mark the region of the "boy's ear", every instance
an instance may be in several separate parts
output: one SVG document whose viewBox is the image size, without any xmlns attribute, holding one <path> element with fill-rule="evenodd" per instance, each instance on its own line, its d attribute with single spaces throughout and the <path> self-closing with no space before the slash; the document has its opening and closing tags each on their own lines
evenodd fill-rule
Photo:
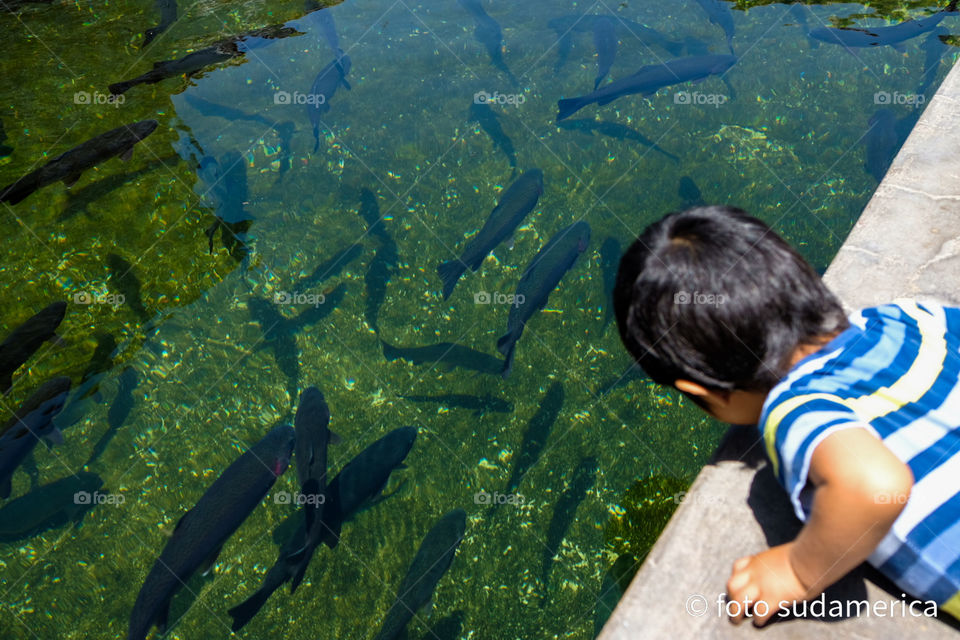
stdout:
<svg viewBox="0 0 960 640">
<path fill-rule="evenodd" d="M 722 406 L 726 404 L 730 396 L 728 392 L 717 391 L 708 389 L 698 383 L 689 380 L 679 379 L 675 381 L 674 386 L 680 391 L 686 394 L 705 401 L 710 401 Z"/>
</svg>

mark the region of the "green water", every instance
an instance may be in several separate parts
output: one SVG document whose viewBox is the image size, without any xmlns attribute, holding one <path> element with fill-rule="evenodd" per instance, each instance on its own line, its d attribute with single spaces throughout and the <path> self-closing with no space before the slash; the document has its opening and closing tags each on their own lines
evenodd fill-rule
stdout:
<svg viewBox="0 0 960 640">
<path fill-rule="evenodd" d="M 513 89 L 474 37 L 472 19 L 458 2 L 348 1 L 331 9 L 341 46 L 351 57 L 350 90 L 338 89 L 316 154 L 305 108 L 273 103 L 275 91 L 305 92 L 334 54 L 311 19 L 298 22 L 303 35 L 271 41 L 192 79 L 178 77 L 129 89 L 121 105 L 75 104 L 75 92 L 106 94 L 108 85 L 233 35 L 303 17 L 303 3 L 181 3 L 179 20 L 141 52 L 141 32 L 159 21 L 152 2 L 62 3 L 0 14 L 3 106 L 0 115 L 12 153 L 0 160 L 0 185 L 112 127 L 152 117 L 161 124 L 125 164 L 114 158 L 84 173 L 76 186 L 47 186 L 15 206 L 0 205 L 6 231 L 0 246 L 3 336 L 52 300 L 70 300 L 59 345 L 46 345 L 17 374 L 4 410 L 12 410 L 50 376 L 67 375 L 77 384 L 102 333 L 117 340 L 114 364 L 59 447 L 35 449 L 36 477 L 42 485 L 82 469 L 106 427 L 122 368 L 133 365 L 140 379 L 132 411 L 100 457 L 88 466 L 124 504 L 96 506 L 82 521 L 13 543 L 0 543 L 0 638 L 123 638 L 138 590 L 176 523 L 227 466 L 295 407 L 288 378 L 246 305 L 251 296 L 272 300 L 337 252 L 359 241 L 360 256 L 310 292 L 346 287 L 343 301 L 324 319 L 295 333 L 300 390 L 313 384 L 324 391 L 341 444 L 330 448 L 330 473 L 391 428 L 416 424 L 420 433 L 403 469 L 393 474 L 385 499 L 346 524 L 337 550 L 320 549 L 295 596 L 281 588 L 239 636 L 251 638 L 373 638 L 424 535 L 445 512 L 461 507 L 469 514 L 465 537 L 429 608 L 410 623 L 410 638 L 593 638 L 603 576 L 623 554 L 634 569 L 724 431 L 674 393 L 641 379 L 599 394 L 630 363 L 606 314 L 599 249 L 605 238 L 615 236 L 624 247 L 648 223 L 680 205 L 679 179 L 692 176 L 707 201 L 739 205 L 768 222 L 820 270 L 825 269 L 878 184 L 866 170 L 864 140 L 879 92 L 910 94 L 923 80 L 923 37 L 905 43 L 905 53 L 887 47 L 850 53 L 825 43 L 813 48 L 784 4 L 738 2 L 735 11 L 737 63 L 726 76 L 735 94 L 718 78 L 586 108 L 573 117 L 609 120 L 631 127 L 679 158 L 679 163 L 634 142 L 557 128 L 556 100 L 589 92 L 597 71 L 591 35 L 576 33 L 567 64 L 556 74 L 556 35 L 546 21 L 567 13 L 608 13 L 654 27 L 670 38 L 726 54 L 724 36 L 695 3 L 485 3 L 486 11 L 504 27 L 505 60 L 522 85 Z M 523 333 L 510 378 L 383 358 L 379 339 L 403 347 L 453 341 L 493 355 L 510 307 L 473 304 L 477 291 L 512 293 L 529 260 L 556 231 L 582 218 L 592 226 L 591 244 Z M 267 498 L 228 541 L 212 573 L 190 582 L 175 604 L 170 639 L 229 637 L 228 610 L 254 592 L 277 554 L 271 531 L 291 511 Z M 516 150 L 518 170 L 542 168 L 545 193 L 515 234 L 442 301 L 436 264 L 459 254 L 514 178 L 506 157 L 466 114 L 478 90 L 523 95 L 523 104 L 493 107 Z M 237 261 L 216 237 L 212 254 L 204 232 L 215 219 L 183 140 L 192 138 L 207 156 L 242 153 L 248 188 L 248 256 Z M 527 428 L 550 384 L 560 381 L 566 396 L 538 460 L 516 488 L 524 501 L 495 510 L 475 502 L 477 491 L 504 491 Z M 399 255 L 379 315 L 380 339 L 367 322 L 365 277 L 379 245 L 358 213 L 361 188 L 372 190 Z M 923 16 L 933 11 L 932 2 L 865 4 L 816 3 L 808 19 L 811 27 L 845 16 Z M 104 296 L 122 289 L 106 265 L 110 252 L 132 263 L 148 321 L 128 306 L 73 303 L 79 291 Z M 567 504 L 575 469 L 591 457 L 597 466 L 582 501 L 574 502 L 544 585 L 545 548 L 556 504 Z M 513 402 L 513 412 L 481 414 L 397 397 L 455 393 L 493 396 Z M 616 79 L 669 56 L 622 36 L 610 77 Z M 203 115 L 185 99 L 188 95 L 296 127 L 289 139 L 261 122 Z M 676 104 L 677 89 L 728 96 L 720 106 Z M 16 472 L 11 499 L 31 491 L 31 474 Z M 928 99 L 955 57 L 951 49 L 937 68 Z M 298 489 L 293 468 L 275 484 L 274 491 Z M 899 119 L 917 115 L 908 106 L 892 105 Z M 304 308 L 279 307 L 291 319 Z"/>
</svg>

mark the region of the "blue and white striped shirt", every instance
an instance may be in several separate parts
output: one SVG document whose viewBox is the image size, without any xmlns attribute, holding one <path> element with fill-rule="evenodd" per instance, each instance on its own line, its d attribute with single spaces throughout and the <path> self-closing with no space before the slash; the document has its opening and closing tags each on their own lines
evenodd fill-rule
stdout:
<svg viewBox="0 0 960 640">
<path fill-rule="evenodd" d="M 960 619 L 960 383 L 960 308 L 944 307 L 934 303 L 899 300 L 892 304 L 866 309 L 850 315 L 851 326 L 822 349 L 797 363 L 766 397 L 759 423 L 775 474 L 788 493 L 798 517 L 805 522 L 810 513 L 813 487 L 808 481 L 809 464 L 815 447 L 836 430 L 854 427 L 866 428 L 911 469 L 916 482 L 897 521 L 867 561 L 907 592 L 920 599 L 936 601 L 941 609 Z"/>
</svg>

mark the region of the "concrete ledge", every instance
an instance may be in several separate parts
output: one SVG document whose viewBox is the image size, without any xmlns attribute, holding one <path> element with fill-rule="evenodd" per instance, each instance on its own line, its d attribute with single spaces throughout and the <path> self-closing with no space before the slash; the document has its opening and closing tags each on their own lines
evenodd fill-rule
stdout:
<svg viewBox="0 0 960 640">
<path fill-rule="evenodd" d="M 702 470 L 597 639 L 602 640 L 635 640 L 640 638 L 709 639 L 754 637 L 766 640 L 805 639 L 812 637 L 890 639 L 919 636 L 929 640 L 958 637 L 960 625 L 945 613 L 941 619 L 911 616 L 902 603 L 900 590 L 869 566 L 863 565 L 827 591 L 826 601 L 884 603 L 884 614 L 841 618 L 808 616 L 775 621 L 759 632 L 749 624 L 733 627 L 717 606 L 735 559 L 793 539 L 802 526 L 765 461 L 765 453 L 754 429 L 732 428 L 710 464 Z M 823 279 L 851 310 L 903 297 L 932 298 L 960 307 L 960 64 L 954 67 L 926 109 Z"/>
</svg>

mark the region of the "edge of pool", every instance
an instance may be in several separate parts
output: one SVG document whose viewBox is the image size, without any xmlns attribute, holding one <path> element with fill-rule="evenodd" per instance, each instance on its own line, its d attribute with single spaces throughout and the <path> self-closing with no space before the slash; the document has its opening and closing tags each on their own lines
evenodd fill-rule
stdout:
<svg viewBox="0 0 960 640">
<path fill-rule="evenodd" d="M 901 604 L 901 591 L 869 566 L 863 565 L 828 590 L 824 602 L 867 600 L 878 614 L 836 620 L 813 616 L 777 622 L 759 631 L 749 624 L 733 627 L 720 612 L 719 597 L 723 594 L 733 561 L 794 538 L 801 525 L 766 463 L 762 445 L 749 430 L 730 428 L 710 463 L 700 473 L 603 628 L 597 640 L 635 640 L 639 638 L 710 639 L 754 637 L 767 640 L 819 638 L 900 638 L 923 632 L 925 640 L 957 638 L 960 625 L 945 614 L 941 618 L 915 617 Z M 934 299 L 960 307 L 960 62 L 953 66 L 906 141 L 823 278 L 849 310 L 871 306 L 903 297 Z"/>
</svg>

